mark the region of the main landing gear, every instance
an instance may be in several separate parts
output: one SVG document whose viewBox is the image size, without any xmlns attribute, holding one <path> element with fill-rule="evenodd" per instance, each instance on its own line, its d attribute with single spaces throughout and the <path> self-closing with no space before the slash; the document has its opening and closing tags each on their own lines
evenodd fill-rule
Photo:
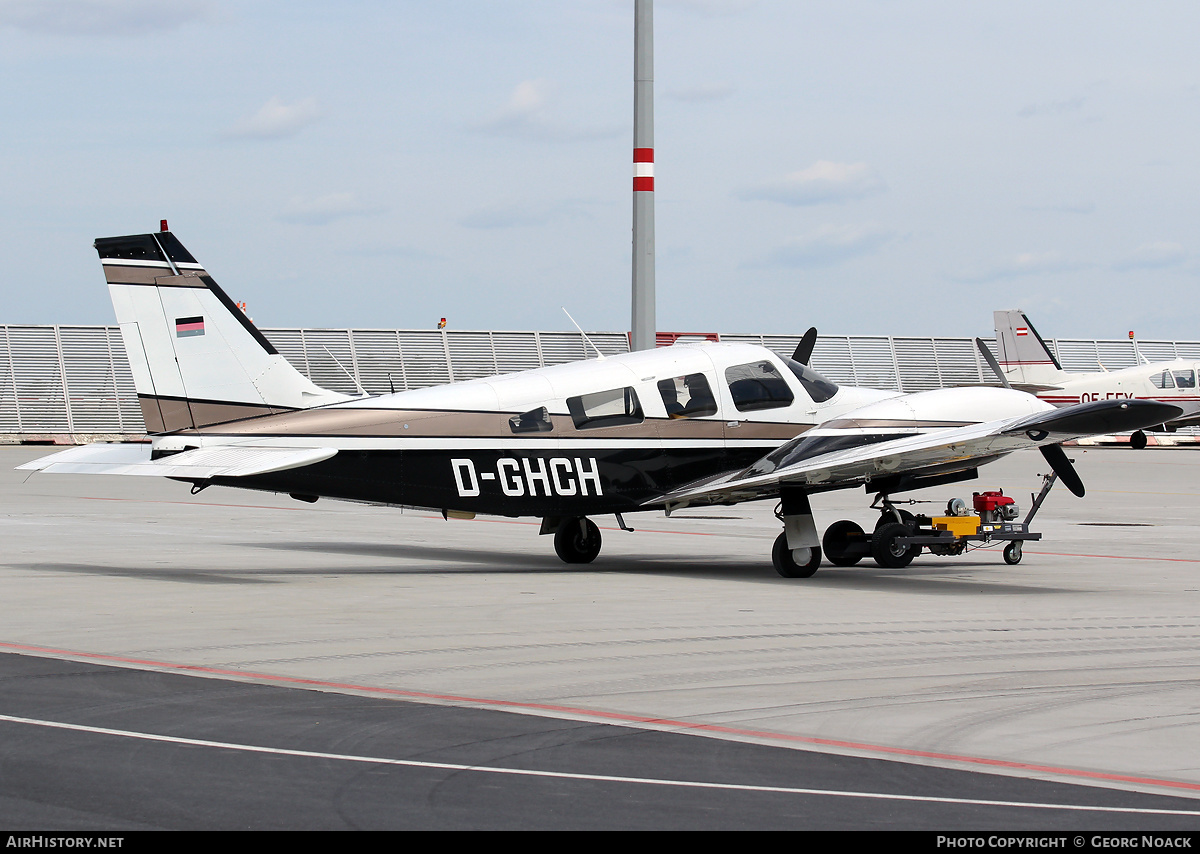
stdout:
<svg viewBox="0 0 1200 854">
<path fill-rule="evenodd" d="M 772 558 L 775 569 L 784 578 L 809 578 L 818 570 L 821 560 L 821 549 L 818 545 L 793 549 L 789 548 L 787 531 L 779 535 L 774 544 L 772 552 Z"/>
<path fill-rule="evenodd" d="M 555 550 L 560 559 L 569 564 L 590 564 L 599 554 L 602 544 L 602 536 L 597 526 L 587 517 L 574 517 L 560 520 L 554 535 L 554 544 Z"/>
<path fill-rule="evenodd" d="M 596 524 L 586 517 L 543 517 L 539 534 L 546 535 L 553 534 L 555 551 L 562 561 L 569 564 L 589 564 L 599 555 L 602 544 L 602 535 Z M 636 530 L 626 524 L 622 513 L 614 513 L 618 525 L 622 531 L 632 532 Z"/>
<path fill-rule="evenodd" d="M 812 576 L 820 566 L 821 550 L 808 496 L 802 490 L 784 487 L 781 491 L 780 503 L 774 514 L 784 523 L 784 530 L 775 541 L 772 551 L 772 562 L 779 575 L 786 578 L 807 578 Z"/>
</svg>

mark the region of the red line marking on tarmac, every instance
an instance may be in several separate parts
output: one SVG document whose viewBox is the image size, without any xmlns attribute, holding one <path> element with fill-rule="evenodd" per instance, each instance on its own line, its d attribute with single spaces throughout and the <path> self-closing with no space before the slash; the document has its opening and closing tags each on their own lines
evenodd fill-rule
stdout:
<svg viewBox="0 0 1200 854">
<path fill-rule="evenodd" d="M 290 512 L 304 510 L 308 508 L 265 505 L 252 505 L 225 503 L 172 501 L 145 499 L 136 499 L 101 496 L 77 496 L 83 500 L 90 500 L 163 504 L 183 506 L 224 507 L 243 509 L 284 510 Z"/>
<path fill-rule="evenodd" d="M 1158 561 L 1200 563 L 1200 560 L 1183 558 L 1138 556 L 1068 553 L 1061 553 L 1026 550 L 1026 553 L 1047 556 L 1079 557 L 1145 561 Z"/>
<path fill-rule="evenodd" d="M 931 759 L 977 766 L 1045 773 L 1087 780 L 1138 784 L 1200 792 L 1200 783 L 1194 783 L 996 759 L 781 733 L 568 706 L 431 693 L 234 670 L 198 665 L 179 664 L 96 653 L 80 652 L 13 643 L 0 642 L 1 649 L 156 668 L 171 671 L 198 673 L 257 680 L 263 682 L 317 687 L 418 700 L 435 700 L 501 709 L 507 708 L 560 713 L 632 724 L 640 723 L 704 733 L 726 734 L 807 745 L 866 751 L 895 757 Z"/>
</svg>

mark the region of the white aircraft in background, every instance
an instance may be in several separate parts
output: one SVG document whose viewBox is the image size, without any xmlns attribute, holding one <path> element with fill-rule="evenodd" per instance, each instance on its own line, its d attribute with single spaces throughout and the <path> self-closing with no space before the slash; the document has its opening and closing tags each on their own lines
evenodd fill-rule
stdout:
<svg viewBox="0 0 1200 854">
<path fill-rule="evenodd" d="M 847 552 L 847 524 L 855 529 L 854 545 L 886 566 L 904 566 L 921 548 L 895 540 L 917 532 L 913 517 L 891 507 L 888 495 L 977 477 L 977 467 L 1019 449 L 1037 447 L 1070 490 L 1082 496 L 1083 485 L 1060 446 L 1067 439 L 1145 427 L 1178 416 L 1179 408 L 1155 402 L 1105 400 L 1058 409 L 1024 392 L 998 388 L 945 389 L 913 394 L 838 386 L 806 366 L 816 335 L 811 329 L 790 359 L 753 345 L 713 343 L 666 347 L 374 397 L 353 398 L 318 388 L 289 365 L 168 230 L 96 240 L 151 440 L 149 444 L 87 445 L 21 465 L 33 471 L 160 476 L 192 483 L 193 493 L 214 484 L 284 493 L 304 502 L 327 498 L 440 510 L 445 517 L 473 517 L 476 513 L 539 517 L 565 563 L 589 563 L 600 552 L 601 534 L 589 515 L 613 514 L 624 529 L 623 513 L 776 498 L 783 527 L 771 555 L 776 568 L 785 577 L 808 577 L 818 568 L 823 554 L 808 496 L 822 491 L 863 486 L 883 502 L 882 527 L 870 536 L 852 522 L 830 525 L 824 543 L 834 562 L 858 560 Z"/>
<path fill-rule="evenodd" d="M 998 360 L 1006 378 L 1013 387 L 1035 394 L 1040 399 L 1059 407 L 1103 400 L 1156 400 L 1175 404 L 1183 410 L 1183 417 L 1153 426 L 1155 430 L 1173 432 L 1181 426 L 1200 424 L 1200 388 L 1197 383 L 1200 362 L 1182 359 L 1144 364 L 1119 370 L 1082 373 L 1066 372 L 1024 313 L 1019 310 L 994 311 Z M 1146 430 L 1137 430 L 1131 434 L 1130 445 L 1136 449 L 1147 447 Z"/>
</svg>

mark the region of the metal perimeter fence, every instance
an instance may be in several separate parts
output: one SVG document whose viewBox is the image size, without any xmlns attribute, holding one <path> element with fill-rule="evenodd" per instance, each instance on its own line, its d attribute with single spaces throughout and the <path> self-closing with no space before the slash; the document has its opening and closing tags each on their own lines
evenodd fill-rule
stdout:
<svg viewBox="0 0 1200 854">
<path fill-rule="evenodd" d="M 36 326 L 0 325 L 0 442 L 47 442 L 70 443 L 142 437 L 145 430 L 118 326 Z M 283 356 L 318 386 L 348 393 L 382 394 L 558 364 L 595 355 L 580 333 L 554 332 L 278 328 L 262 330 Z M 908 392 L 995 382 L 990 370 L 978 354 L 972 338 L 821 335 L 812 356 L 812 366 L 835 382 Z M 1139 364 L 1138 354 L 1151 362 L 1183 358 L 1200 360 L 1200 341 L 1137 341 L 1117 340 L 1056 339 L 1048 342 L 1067 371 L 1115 370 Z M 798 335 L 707 334 L 696 338 L 760 344 L 782 355 L 791 355 L 800 339 Z M 628 351 L 627 333 L 588 333 L 587 339 L 606 356 Z M 674 340 L 674 335 L 660 333 L 660 342 Z"/>
</svg>

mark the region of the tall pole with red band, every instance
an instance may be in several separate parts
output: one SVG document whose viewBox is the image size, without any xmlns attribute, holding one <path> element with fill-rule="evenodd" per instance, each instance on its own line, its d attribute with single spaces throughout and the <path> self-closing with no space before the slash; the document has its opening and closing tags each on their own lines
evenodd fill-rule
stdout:
<svg viewBox="0 0 1200 854">
<path fill-rule="evenodd" d="M 633 255 L 631 349 L 644 350 L 654 348 L 656 335 L 655 298 L 654 225 L 653 66 L 653 0 L 635 0 L 635 100 L 633 146 Z"/>
</svg>

